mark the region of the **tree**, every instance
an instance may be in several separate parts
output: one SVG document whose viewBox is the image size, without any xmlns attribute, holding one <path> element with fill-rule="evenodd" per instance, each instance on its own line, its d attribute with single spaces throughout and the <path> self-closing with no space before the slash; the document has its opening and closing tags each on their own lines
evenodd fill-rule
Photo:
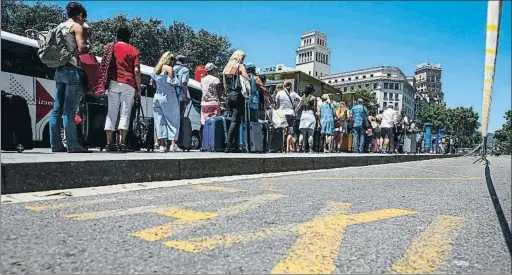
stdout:
<svg viewBox="0 0 512 275">
<path fill-rule="evenodd" d="M 1 5 L 1 30 L 20 35 L 24 35 L 25 30 L 31 29 L 40 30 L 48 30 L 50 24 L 59 24 L 65 19 L 65 13 L 64 9 L 56 5 L 51 4 L 47 4 L 40 0 L 35 1 L 31 6 L 22 1 L 16 0 L 2 0 Z"/>
<path fill-rule="evenodd" d="M 477 132 L 479 125 L 479 117 L 477 113 L 471 107 L 467 108 L 463 107 L 457 107 L 453 109 L 447 109 L 448 116 L 447 131 L 453 135 L 458 139 L 461 146 L 465 146 L 472 147 L 475 143 L 475 137 L 482 136 Z"/>
<path fill-rule="evenodd" d="M 366 88 L 361 88 L 354 91 L 354 100 L 362 99 L 363 100 L 365 105 L 370 112 L 376 113 L 379 105 L 378 106 L 378 101 L 375 94 L 370 89 Z"/>
<path fill-rule="evenodd" d="M 421 125 L 428 122 L 433 123 L 433 131 L 437 131 L 444 128 L 448 125 L 448 109 L 444 105 L 438 104 L 431 104 L 422 108 L 420 113 L 418 116 L 418 120 Z"/>
<path fill-rule="evenodd" d="M 502 153 L 507 154 L 511 154 L 512 152 L 512 110 L 507 110 L 504 117 L 506 120 L 505 124 L 502 125 L 501 129 L 495 131 L 495 135 L 494 137 L 496 146 L 500 147 L 502 151 Z"/>
<path fill-rule="evenodd" d="M 142 63 L 149 66 L 154 66 L 163 52 L 170 51 L 175 55 L 182 54 L 188 57 L 192 76 L 196 65 L 203 65 L 209 62 L 215 63 L 221 69 L 225 66 L 232 52 L 231 45 L 229 38 L 201 29 L 196 32 L 186 23 L 175 21 L 170 25 L 166 27 L 160 19 L 152 18 L 145 20 L 139 17 L 130 19 L 124 14 L 119 14 L 109 18 L 88 22 L 90 26 L 90 41 L 92 51 L 99 56 L 103 56 L 104 46 L 115 39 L 117 27 L 122 24 L 127 26 L 133 31 L 131 43 L 139 49 Z M 2 30 L 23 36 L 26 29 L 47 30 L 50 24 L 59 24 L 66 18 L 64 9 L 56 5 L 47 4 L 40 0 L 30 5 L 21 0 L 2 0 L 1 13 Z"/>
</svg>

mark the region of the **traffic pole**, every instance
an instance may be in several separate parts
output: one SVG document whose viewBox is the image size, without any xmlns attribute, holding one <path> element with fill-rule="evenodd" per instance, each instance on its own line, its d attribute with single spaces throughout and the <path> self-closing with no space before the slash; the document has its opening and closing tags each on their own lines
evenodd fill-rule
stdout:
<svg viewBox="0 0 512 275">
<path fill-rule="evenodd" d="M 483 98 L 482 109 L 482 118 L 481 122 L 483 143 L 482 152 L 482 157 L 485 157 L 487 152 L 486 147 L 487 141 L 488 127 L 490 115 L 495 69 L 498 46 L 500 24 L 503 2 L 502 0 L 497 1 L 493 0 L 489 0 L 488 3 L 487 14 L 486 37 L 485 59 L 484 76 Z"/>
</svg>

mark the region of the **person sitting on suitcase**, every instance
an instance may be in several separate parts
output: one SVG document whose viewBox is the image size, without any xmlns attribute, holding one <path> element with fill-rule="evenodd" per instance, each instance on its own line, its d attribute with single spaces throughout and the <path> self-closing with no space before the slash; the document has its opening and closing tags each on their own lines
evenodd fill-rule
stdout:
<svg viewBox="0 0 512 275">
<path fill-rule="evenodd" d="M 87 85 L 83 83 L 85 74 L 79 61 L 78 55 L 89 51 L 89 48 L 85 41 L 83 25 L 87 17 L 87 12 L 83 5 L 77 2 L 73 1 L 67 4 L 66 9 L 68 19 L 57 27 L 64 34 L 66 45 L 69 52 L 73 54 L 66 64 L 56 68 L 55 73 L 55 80 L 57 88 L 54 105 L 50 115 L 49 123 L 50 131 L 50 141 L 52 152 L 89 153 L 90 151 L 80 146 L 77 136 L 77 131 L 75 123 L 75 115 L 79 105 L 84 89 Z M 67 150 L 64 146 L 62 142 L 61 130 L 63 122 L 66 135 Z"/>
<path fill-rule="evenodd" d="M 126 141 L 126 135 L 130 120 L 130 116 L 134 98 L 140 98 L 141 85 L 140 58 L 139 51 L 133 46 L 129 44 L 132 32 L 125 26 L 120 26 L 117 31 L 117 41 L 113 46 L 113 55 L 115 58 L 115 70 L 109 85 L 108 94 L 108 112 L 104 129 L 107 135 L 107 151 L 116 151 L 127 152 Z M 120 141 L 117 149 L 113 133 L 120 112 L 120 118 L 118 128 L 120 135 Z M 119 111 L 120 105 L 122 110 Z"/>
</svg>

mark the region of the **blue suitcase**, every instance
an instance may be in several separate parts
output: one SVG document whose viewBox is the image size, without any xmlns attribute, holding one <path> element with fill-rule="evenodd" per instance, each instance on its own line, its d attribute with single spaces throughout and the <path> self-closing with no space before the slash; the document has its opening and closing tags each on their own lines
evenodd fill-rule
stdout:
<svg viewBox="0 0 512 275">
<path fill-rule="evenodd" d="M 209 119 L 205 122 L 205 126 L 203 130 L 203 151 L 217 152 L 221 152 L 225 150 L 227 139 L 227 134 L 229 127 L 231 123 L 231 118 L 227 117 L 220 116 L 216 116 Z"/>
</svg>

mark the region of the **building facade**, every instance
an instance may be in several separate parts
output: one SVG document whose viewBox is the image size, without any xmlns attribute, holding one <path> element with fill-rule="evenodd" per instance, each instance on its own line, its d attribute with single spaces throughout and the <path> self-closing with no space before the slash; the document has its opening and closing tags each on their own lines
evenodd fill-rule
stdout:
<svg viewBox="0 0 512 275">
<path fill-rule="evenodd" d="M 415 97 L 417 93 L 413 85 L 410 84 L 405 75 L 398 67 L 382 66 L 371 68 L 328 75 L 320 78 L 323 81 L 337 88 L 344 93 L 354 91 L 361 88 L 367 88 L 375 93 L 379 105 L 378 110 L 384 109 L 391 104 L 398 110 L 405 110 L 407 116 L 413 119 L 417 116 L 415 104 Z"/>
<path fill-rule="evenodd" d="M 327 46 L 327 36 L 321 32 L 315 31 L 310 31 L 302 34 L 300 45 L 296 51 L 296 69 L 315 77 L 319 78 L 328 75 L 330 72 L 330 50 Z"/>
<path fill-rule="evenodd" d="M 441 76 L 442 70 L 440 64 L 433 64 L 429 62 L 417 65 L 415 72 L 415 87 L 418 92 L 430 103 L 439 103 L 444 104 L 444 93 L 442 90 L 442 81 Z"/>
</svg>

